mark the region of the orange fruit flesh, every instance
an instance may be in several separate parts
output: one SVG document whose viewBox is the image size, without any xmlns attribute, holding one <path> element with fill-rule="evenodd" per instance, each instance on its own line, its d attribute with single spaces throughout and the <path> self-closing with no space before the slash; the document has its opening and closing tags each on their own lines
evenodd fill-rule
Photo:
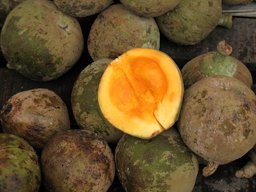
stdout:
<svg viewBox="0 0 256 192">
<path fill-rule="evenodd" d="M 179 69 L 173 60 L 165 54 L 157 50 L 142 48 L 136 48 L 125 53 L 113 61 L 107 67 L 101 78 L 98 91 L 98 99 L 100 108 L 104 117 L 115 127 L 128 134 L 142 138 L 150 138 L 171 127 L 176 122 L 179 112 L 183 96 L 183 84 L 181 74 Z"/>
<path fill-rule="evenodd" d="M 110 93 L 110 97 L 113 104 L 121 111 L 127 114 L 128 118 L 137 117 L 145 120 L 146 121 L 156 121 L 156 118 L 154 116 L 154 112 L 156 109 L 159 101 L 161 101 L 167 89 L 167 82 L 164 74 L 157 62 L 152 59 L 144 57 L 139 57 L 135 59 L 134 58 L 122 65 L 113 63 L 112 66 L 114 71 L 117 71 L 111 76 Z"/>
</svg>

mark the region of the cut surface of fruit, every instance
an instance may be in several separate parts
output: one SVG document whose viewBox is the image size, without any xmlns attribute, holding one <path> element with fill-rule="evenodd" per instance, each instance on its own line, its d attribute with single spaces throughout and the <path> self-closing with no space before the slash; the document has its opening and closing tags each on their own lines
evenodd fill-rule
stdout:
<svg viewBox="0 0 256 192">
<path fill-rule="evenodd" d="M 183 96 L 183 84 L 180 71 L 176 64 L 169 56 L 162 52 L 157 50 L 145 48 L 135 48 L 128 51 L 116 59 L 108 66 L 103 75 L 99 84 L 98 99 L 100 108 L 105 118 L 117 128 L 128 134 L 142 138 L 150 138 L 171 127 L 176 122 Z"/>
</svg>

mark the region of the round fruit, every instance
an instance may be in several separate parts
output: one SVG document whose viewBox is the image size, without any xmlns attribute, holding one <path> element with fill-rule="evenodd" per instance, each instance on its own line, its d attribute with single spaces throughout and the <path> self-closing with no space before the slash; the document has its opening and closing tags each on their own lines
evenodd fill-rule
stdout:
<svg viewBox="0 0 256 192">
<path fill-rule="evenodd" d="M 138 16 L 133 13 L 120 4 L 116 4 L 111 6 L 104 11 L 100 14 L 98 16 L 94 22 L 89 33 L 88 42 L 88 49 L 91 56 L 94 61 L 103 58 L 112 58 L 112 59 L 117 57 L 126 51 L 132 48 L 146 47 L 149 48 L 159 49 L 160 45 L 160 33 L 157 24 L 153 18 L 146 18 Z"/>
<path fill-rule="evenodd" d="M 157 1 L 153 0 L 120 0 L 121 3 L 129 9 L 138 15 L 144 16 L 147 17 L 156 17 L 161 15 L 167 12 L 172 10 L 179 4 L 181 0 L 161 0 Z"/>
<path fill-rule="evenodd" d="M 222 0 L 182 0 L 179 4 L 175 9 L 168 12 L 156 18 L 160 31 L 170 40 L 179 44 L 190 45 L 197 44 L 209 35 L 215 28 L 217 26 L 222 14 Z"/>
<path fill-rule="evenodd" d="M 41 176 L 38 158 L 33 148 L 23 139 L 17 136 L 9 134 L 0 133 L 0 152 L 1 150 L 0 157 L 0 192 L 37 192 L 39 189 L 41 180 Z"/>
<path fill-rule="evenodd" d="M 102 11 L 114 2 L 111 0 L 96 0 L 98 1 L 92 0 L 53 0 L 59 9 L 69 15 L 71 15 L 75 17 L 85 17 L 98 13 Z"/>
<path fill-rule="evenodd" d="M 256 139 L 256 129 L 253 128 L 256 123 L 256 97 L 252 90 L 242 82 L 233 77 L 221 76 L 212 76 L 201 79 L 186 90 L 178 124 L 180 133 L 183 140 L 189 148 L 204 159 L 209 162 L 208 166 L 203 171 L 204 176 L 212 175 L 219 165 L 226 164 L 239 158 L 245 154 L 254 146 Z"/>
<path fill-rule="evenodd" d="M 101 135 L 108 142 L 116 142 L 122 137 L 122 132 L 114 127 L 106 121 L 101 112 L 99 108 L 98 99 L 97 95 L 98 91 L 99 82 L 102 75 L 107 66 L 113 60 L 107 59 L 101 59 L 94 62 L 89 65 L 82 71 L 74 84 L 71 97 L 72 108 L 75 119 L 81 129 L 87 129 L 97 133 Z"/>
<path fill-rule="evenodd" d="M 251 87 L 253 82 L 251 73 L 247 67 L 243 63 L 237 59 L 231 56 L 230 55 L 232 51 L 232 47 L 229 46 L 225 41 L 221 41 L 218 45 L 217 50 L 200 55 L 187 62 L 181 70 L 184 82 L 184 86 L 187 88 L 193 84 L 197 81 L 205 77 L 216 75 L 223 75 L 237 78 L 243 82 L 249 87 Z"/>
<path fill-rule="evenodd" d="M 83 47 L 83 35 L 79 24 L 77 20 L 64 14 L 56 8 L 53 2 L 46 0 L 35 1 L 33 0 L 27 0 L 15 7 L 7 17 L 1 32 L 1 45 L 3 54 L 8 62 L 7 67 L 15 70 L 27 77 L 33 80 L 43 81 L 47 81 L 58 78 L 70 69 L 74 65 L 81 55 Z"/>
<path fill-rule="evenodd" d="M 173 191 L 185 192 L 192 191 L 195 183 L 198 172 L 198 163 L 195 157 L 189 149 L 185 146 L 175 128 L 168 130 L 150 140 L 144 140 L 127 135 L 124 135 L 118 143 L 115 153 L 115 159 L 118 176 L 121 183 L 126 191 L 133 192 L 175 192 Z"/>
<path fill-rule="evenodd" d="M 183 84 L 180 71 L 176 64 L 169 56 L 162 52 L 157 50 L 144 48 L 135 48 L 126 52 L 109 64 L 104 72 L 100 81 L 98 93 L 98 99 L 100 108 L 105 118 L 113 125 L 117 128 L 128 134 L 142 138 L 150 138 L 155 136 L 165 130 L 171 128 L 176 121 L 178 117 L 183 96 Z"/>
<path fill-rule="evenodd" d="M 11 133 L 19 136 L 23 138 L 29 142 L 33 147 L 37 148 L 42 149 L 51 136 L 55 134 L 56 132 L 69 129 L 70 125 L 69 116 L 67 108 L 65 104 L 60 97 L 53 92 L 47 89 L 38 88 L 20 92 L 12 96 L 4 105 L 1 111 L 1 122 L 3 131 L 7 133 Z"/>
<path fill-rule="evenodd" d="M 42 170 L 44 178 L 44 184 L 47 190 L 57 192 L 68 192 L 72 191 L 81 192 L 89 191 L 98 192 L 104 192 L 108 190 L 113 181 L 115 172 L 114 162 L 114 158 L 111 150 L 103 138 L 100 137 L 94 133 L 83 130 L 70 130 L 64 132 L 58 133 L 52 137 L 43 150 L 41 158 L 42 166 Z"/>
</svg>

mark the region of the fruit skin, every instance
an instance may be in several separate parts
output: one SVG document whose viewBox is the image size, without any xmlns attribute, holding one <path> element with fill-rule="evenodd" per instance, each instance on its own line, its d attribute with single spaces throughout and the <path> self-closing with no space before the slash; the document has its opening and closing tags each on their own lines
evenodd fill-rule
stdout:
<svg viewBox="0 0 256 192">
<path fill-rule="evenodd" d="M 149 140 L 138 139 L 138 138 L 127 135 L 123 136 L 118 143 L 115 153 L 115 159 L 117 172 L 121 183 L 126 191 L 133 192 L 151 192 L 176 191 L 183 192 L 192 191 L 195 183 L 198 171 L 198 163 L 196 158 L 190 150 L 185 146 L 176 130 L 172 128 Z"/>
<path fill-rule="evenodd" d="M 60 11 L 57 8 L 51 1 L 45 0 L 36 1 L 32 0 L 28 0 L 21 3 L 13 9 L 11 13 L 7 17 L 1 32 L 1 47 L 4 56 L 8 62 L 7 67 L 15 70 L 30 79 L 40 81 L 47 81 L 55 79 L 59 77 L 69 70 L 74 65 L 81 55 L 83 47 L 83 36 L 80 25 L 77 20 L 64 14 Z"/>
<path fill-rule="evenodd" d="M 205 77 L 216 75 L 223 75 L 233 77 L 238 79 L 245 83 L 249 88 L 251 88 L 253 82 L 251 73 L 247 67 L 242 62 L 235 58 L 229 55 L 228 52 L 225 56 L 225 53 L 221 53 L 221 50 L 216 51 L 212 51 L 198 56 L 192 59 L 184 65 L 182 69 L 181 70 L 184 82 L 184 85 L 186 89 L 197 81 Z M 218 44 L 225 44 L 227 43 L 222 41 Z M 223 46 L 228 46 L 229 48 L 228 44 Z"/>
<path fill-rule="evenodd" d="M 222 14 L 222 5 L 221 0 L 182 0 L 179 4 L 175 9 L 168 12 L 156 18 L 157 23 L 161 32 L 170 40 L 178 44 L 189 45 L 196 44 L 200 42 L 210 34 L 215 28 L 217 26 Z"/>
<path fill-rule="evenodd" d="M 11 133 L 19 136 L 23 138 L 29 142 L 32 146 L 38 149 L 42 149 L 51 136 L 60 131 L 70 129 L 70 125 L 69 116 L 66 104 L 62 100 L 59 96 L 49 89 L 38 88 L 20 92 L 14 95 L 6 101 L 1 111 L 1 122 L 3 131 L 7 133 Z"/>
<path fill-rule="evenodd" d="M 223 3 L 226 4 L 232 5 L 245 4 L 250 3 L 254 0 L 223 0 Z"/>
<path fill-rule="evenodd" d="M 73 86 L 71 97 L 72 109 L 76 121 L 81 129 L 86 129 L 90 130 L 99 134 L 108 142 L 116 142 L 122 137 L 123 133 L 111 125 L 103 116 L 99 107 L 97 93 L 98 95 L 98 88 L 101 77 L 107 66 L 113 60 L 109 59 L 100 59 L 100 60 L 93 62 L 84 69 L 79 75 Z"/>
<path fill-rule="evenodd" d="M 41 176 L 38 158 L 33 148 L 23 139 L 15 135 L 9 134 L 0 133 L 0 152 L 1 150 L 0 157 L 0 192 L 9 192 L 13 191 L 18 192 L 37 192 L 39 189 L 41 180 Z"/>
<path fill-rule="evenodd" d="M 44 182 L 45 187 L 48 191 L 61 192 L 71 192 L 69 191 L 83 192 L 87 191 L 100 192 L 107 191 L 113 181 L 115 172 L 114 158 L 111 150 L 104 139 L 94 133 L 84 130 L 70 130 L 68 131 L 60 132 L 53 136 L 44 149 L 43 148 L 41 159 Z"/>
<path fill-rule="evenodd" d="M 93 24 L 90 30 L 87 45 L 88 43 L 88 50 L 90 55 L 94 61 L 103 58 L 109 58 L 113 59 L 117 57 L 126 51 L 132 48 L 143 47 L 148 48 L 159 49 L 160 45 L 160 33 L 157 25 L 153 18 L 147 18 L 138 16 L 133 13 L 126 8 L 121 4 L 114 4 L 99 14 Z"/>
<path fill-rule="evenodd" d="M 191 86 L 186 90 L 178 124 L 179 131 L 182 138 L 186 145 L 193 151 L 204 159 L 210 163 L 204 170 L 204 175 L 208 176 L 213 173 L 217 169 L 218 165 L 226 164 L 239 158 L 245 154 L 254 146 L 256 138 L 256 130 L 253 128 L 256 123 L 256 97 L 252 90 L 243 83 L 235 78 L 224 76 L 212 76 L 201 79 Z"/>
<path fill-rule="evenodd" d="M 161 0 L 157 1 L 153 0 L 120 0 L 121 3 L 129 9 L 138 15 L 146 17 L 156 17 L 161 15 L 167 12 L 172 10 L 179 4 L 181 0 Z"/>
<path fill-rule="evenodd" d="M 54 2 L 60 10 L 69 15 L 76 17 L 86 17 L 91 15 L 96 14 L 102 11 L 114 2 L 111 0 L 96 0 L 98 1 L 92 0 L 54 0 Z"/>
<path fill-rule="evenodd" d="M 6 17 L 12 9 L 20 3 L 24 1 L 25 0 L 4 0 L 0 1 L 0 30 L 4 22 Z"/>
</svg>

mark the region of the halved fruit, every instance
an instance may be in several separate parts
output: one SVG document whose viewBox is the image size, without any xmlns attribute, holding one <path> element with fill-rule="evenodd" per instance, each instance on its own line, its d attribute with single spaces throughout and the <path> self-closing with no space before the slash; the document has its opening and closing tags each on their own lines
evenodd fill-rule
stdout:
<svg viewBox="0 0 256 192">
<path fill-rule="evenodd" d="M 183 96 L 183 83 L 180 71 L 176 64 L 169 56 L 162 52 L 157 50 L 146 48 L 135 48 L 126 52 L 110 63 L 104 72 L 99 84 L 98 95 L 99 106 L 105 118 L 113 125 L 117 128 L 126 133 L 137 137 L 146 139 L 154 137 L 163 131 L 170 128 L 176 121 L 178 117 Z"/>
</svg>

